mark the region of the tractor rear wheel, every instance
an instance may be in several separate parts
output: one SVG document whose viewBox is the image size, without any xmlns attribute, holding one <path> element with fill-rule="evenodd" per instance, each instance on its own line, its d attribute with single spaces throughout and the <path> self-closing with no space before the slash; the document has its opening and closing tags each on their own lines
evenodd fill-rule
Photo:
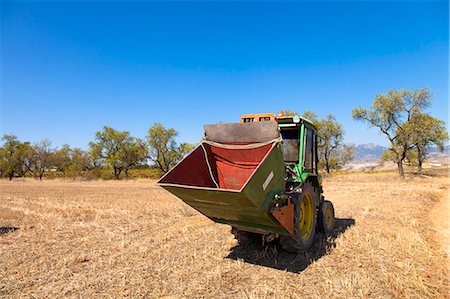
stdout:
<svg viewBox="0 0 450 299">
<path fill-rule="evenodd" d="M 329 201 L 323 201 L 319 209 L 319 219 L 318 224 L 320 231 L 324 233 L 326 236 L 330 236 L 333 232 L 335 219 L 335 214 L 333 204 Z"/>
<path fill-rule="evenodd" d="M 314 242 L 316 223 L 317 218 L 316 211 L 316 207 L 314 187 L 310 183 L 306 183 L 301 187 L 302 191 L 293 195 L 293 199 L 295 207 L 294 214 L 294 236 L 291 237 L 285 236 L 280 237 L 280 243 L 285 250 L 292 252 L 297 252 L 303 250 L 308 250 Z"/>
</svg>

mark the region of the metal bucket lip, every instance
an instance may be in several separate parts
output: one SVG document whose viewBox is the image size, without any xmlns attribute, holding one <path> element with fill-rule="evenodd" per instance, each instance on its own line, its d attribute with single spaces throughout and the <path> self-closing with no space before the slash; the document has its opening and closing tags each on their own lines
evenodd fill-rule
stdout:
<svg viewBox="0 0 450 299">
<path fill-rule="evenodd" d="M 189 154 L 185 155 L 182 160 L 181 160 L 165 174 L 157 181 L 157 184 L 161 186 L 177 187 L 184 188 L 213 191 L 230 192 L 241 193 L 246 187 L 255 174 L 259 169 L 261 167 L 262 163 L 268 156 L 272 152 L 273 148 L 279 143 L 276 141 L 274 141 L 271 146 L 258 165 L 251 174 L 246 181 L 239 190 L 235 189 L 216 188 L 206 187 L 202 187 L 187 185 L 167 183 L 161 183 L 161 179 L 162 180 L 175 168 L 187 158 Z M 203 140 L 192 152 L 201 146 L 204 142 Z"/>
<path fill-rule="evenodd" d="M 166 183 L 161 183 L 157 182 L 157 184 L 161 186 L 176 187 L 187 188 L 192 189 L 205 190 L 212 191 L 216 191 L 233 192 L 240 193 L 243 188 L 240 190 L 231 189 L 217 188 L 206 187 L 202 187 L 187 185 L 178 184 Z"/>
</svg>

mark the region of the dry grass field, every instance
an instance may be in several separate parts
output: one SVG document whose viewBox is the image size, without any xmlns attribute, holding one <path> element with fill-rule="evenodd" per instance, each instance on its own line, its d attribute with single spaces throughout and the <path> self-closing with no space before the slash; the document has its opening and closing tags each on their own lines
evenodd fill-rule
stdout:
<svg viewBox="0 0 450 299">
<path fill-rule="evenodd" d="M 335 203 L 337 225 L 334 236 L 327 239 L 318 236 L 313 249 L 307 253 L 291 254 L 283 251 L 276 245 L 249 244 L 237 245 L 228 226 L 213 223 L 156 185 L 154 181 L 98 181 L 84 182 L 51 180 L 43 181 L 25 180 L 0 183 L 0 297 L 157 297 L 286 298 L 368 297 L 385 298 L 450 298 L 449 269 L 449 180 L 448 176 L 428 177 L 416 177 L 402 180 L 393 173 L 339 175 L 326 178 L 324 182 L 325 195 Z"/>
</svg>

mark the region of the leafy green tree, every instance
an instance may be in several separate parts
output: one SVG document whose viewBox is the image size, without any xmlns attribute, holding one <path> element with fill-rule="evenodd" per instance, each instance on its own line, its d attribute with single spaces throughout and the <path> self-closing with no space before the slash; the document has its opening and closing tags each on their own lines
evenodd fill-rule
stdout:
<svg viewBox="0 0 450 299">
<path fill-rule="evenodd" d="M 127 178 L 128 178 L 128 173 L 131 168 L 139 167 L 147 160 L 148 154 L 148 149 L 146 144 L 141 138 L 137 138 L 131 143 L 126 143 L 124 150 L 124 171 Z"/>
<path fill-rule="evenodd" d="M 162 172 L 165 173 L 171 169 L 183 156 L 192 150 L 193 146 L 186 143 L 178 144 L 175 139 L 178 133 L 175 129 L 171 128 L 166 129 L 161 123 L 155 123 L 148 131 L 147 140 L 149 147 L 149 157 Z"/>
<path fill-rule="evenodd" d="M 100 140 L 99 142 L 97 138 L 97 142 L 89 142 L 89 146 L 88 155 L 91 161 L 92 167 L 94 169 L 101 169 L 107 167 L 108 167 L 105 162 L 105 158 L 103 146 Z M 105 154 L 109 154 L 108 152 Z M 98 133 L 97 131 L 96 134 Z"/>
<path fill-rule="evenodd" d="M 45 139 L 33 145 L 32 150 L 33 148 L 32 155 L 28 158 L 31 162 L 32 168 L 31 168 L 35 178 L 39 178 L 41 181 L 45 172 L 51 168 L 55 163 L 55 159 L 54 152 L 55 154 L 55 149 L 51 147 L 51 140 Z"/>
<path fill-rule="evenodd" d="M 345 167 L 355 156 L 356 148 L 351 145 L 343 144 L 335 149 L 328 155 L 326 159 L 324 157 L 324 152 L 318 154 L 323 156 L 319 160 L 319 168 L 323 169 L 329 173 L 335 170 L 339 170 Z"/>
<path fill-rule="evenodd" d="M 21 143 L 14 135 L 7 135 L 4 137 L 6 141 L 4 147 L 6 155 L 7 166 L 7 172 L 10 179 L 11 180 L 15 173 L 18 176 L 25 176 L 27 172 L 31 172 L 35 178 L 39 178 L 42 179 L 44 172 L 54 165 L 54 149 L 51 148 L 51 142 L 46 139 L 32 146 L 29 141 Z"/>
<path fill-rule="evenodd" d="M 68 176 L 73 177 L 82 176 L 88 170 L 93 168 L 91 162 L 91 158 L 87 152 L 79 148 L 75 148 L 71 149 L 69 145 L 65 144 L 59 149 L 55 153 L 54 163 L 58 171 L 62 172 L 64 176 Z"/>
<path fill-rule="evenodd" d="M 316 126 L 319 121 L 317 114 L 315 112 L 308 110 L 304 112 L 301 116 L 309 120 L 314 122 Z"/>
<path fill-rule="evenodd" d="M 449 136 L 444 122 L 425 113 L 421 113 L 412 116 L 409 129 L 412 130 L 411 139 L 415 153 L 414 155 L 409 155 L 409 160 L 417 164 L 419 174 L 422 174 L 423 163 L 428 157 L 427 148 L 432 145 L 436 145 L 441 152 L 443 152 L 445 144 L 448 140 Z"/>
<path fill-rule="evenodd" d="M 142 147 L 144 143 L 139 139 L 132 137 L 128 131 L 118 131 L 110 127 L 105 126 L 101 131 L 96 132 L 96 137 L 95 142 L 89 142 L 90 154 L 92 154 L 94 165 L 104 165 L 109 168 L 113 169 L 113 174 L 116 179 L 120 179 L 120 174 L 124 171 L 128 172 L 129 168 L 144 162 L 146 158 L 145 151 Z"/>
<path fill-rule="evenodd" d="M 72 164 L 72 159 L 71 154 L 72 156 L 72 150 L 68 144 L 64 144 L 61 148 L 55 151 L 54 156 L 54 165 L 58 171 L 62 172 L 65 177 L 66 173 L 66 172 L 71 164 Z"/>
<path fill-rule="evenodd" d="M 180 156 L 183 157 L 188 154 L 194 150 L 196 146 L 195 144 L 187 143 L 181 143 L 179 147 L 180 152 Z"/>
<path fill-rule="evenodd" d="M 344 131 L 342 125 L 336 121 L 335 117 L 331 114 L 328 114 L 322 121 L 317 122 L 318 150 L 321 164 L 328 174 L 332 169 L 338 169 L 346 163 L 347 163 L 351 153 L 352 152 L 344 150 Z"/>
<path fill-rule="evenodd" d="M 71 176 L 72 177 L 83 176 L 86 171 L 93 169 L 93 167 L 91 161 L 92 161 L 90 155 L 85 151 L 79 148 L 73 148 L 72 150 L 71 148 L 70 159 L 70 163 L 68 166 L 66 171 L 67 175 Z"/>
<path fill-rule="evenodd" d="M 17 166 L 15 171 L 19 177 L 24 177 L 26 176 L 28 172 L 33 172 L 33 169 L 31 167 L 32 159 L 34 151 L 32 146 L 30 142 L 26 141 L 27 142 L 20 143 L 17 150 L 15 154 L 15 158 L 18 162 Z"/>
<path fill-rule="evenodd" d="M 9 180 L 12 180 L 15 174 L 21 165 L 20 161 L 17 157 L 17 152 L 21 144 L 16 135 L 8 134 L 2 136 L 2 141 L 4 142 L 3 147 L 2 153 L 3 152 L 2 158 L 3 162 L 4 173 L 8 176 Z"/>
<path fill-rule="evenodd" d="M 129 132 L 125 131 L 118 131 L 110 127 L 104 126 L 102 130 L 95 133 L 96 139 L 95 137 L 96 142 L 90 142 L 89 145 L 92 154 L 96 160 L 101 160 L 104 165 L 109 168 L 113 169 L 114 178 L 119 179 L 120 175 L 124 168 L 123 157 L 124 159 L 124 150 L 125 144 L 131 142 L 131 137 Z"/>
<path fill-rule="evenodd" d="M 6 152 L 5 148 L 3 147 L 4 146 L 0 147 L 0 178 L 1 180 L 6 173 L 8 169 L 8 163 L 7 159 Z"/>
<path fill-rule="evenodd" d="M 414 146 L 412 140 L 415 126 L 412 123 L 412 118 L 416 115 L 421 113 L 430 105 L 432 96 L 428 88 L 425 87 L 420 89 L 415 89 L 411 91 L 403 90 L 390 90 L 386 93 L 377 95 L 370 109 L 359 107 L 353 109 L 352 114 L 354 119 L 363 121 L 368 123 L 370 127 L 376 127 L 388 138 L 390 145 L 388 152 L 383 155 L 383 160 L 392 160 L 397 164 L 398 172 L 401 177 L 404 177 L 404 173 L 403 164 L 409 152 Z"/>
</svg>

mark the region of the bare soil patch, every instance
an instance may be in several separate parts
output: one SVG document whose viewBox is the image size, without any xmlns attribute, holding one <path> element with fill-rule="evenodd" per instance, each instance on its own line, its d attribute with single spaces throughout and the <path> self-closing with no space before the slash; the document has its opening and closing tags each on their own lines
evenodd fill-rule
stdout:
<svg viewBox="0 0 450 299">
<path fill-rule="evenodd" d="M 267 246 L 259 244 L 238 245 L 226 225 L 213 223 L 149 180 L 133 181 L 101 181 L 79 182 L 50 180 L 41 182 L 32 180 L 0 182 L 0 297 L 32 296 L 39 297 L 163 297 L 243 297 L 247 298 L 298 297 L 318 298 L 381 297 L 449 298 L 448 243 L 449 218 L 448 191 L 450 186 L 448 177 L 417 177 L 401 180 L 393 173 L 378 174 L 356 174 L 326 177 L 324 184 L 325 194 L 335 205 L 338 225 L 332 238 L 318 237 L 312 251 L 295 255 L 284 252 L 276 244 Z"/>
</svg>

